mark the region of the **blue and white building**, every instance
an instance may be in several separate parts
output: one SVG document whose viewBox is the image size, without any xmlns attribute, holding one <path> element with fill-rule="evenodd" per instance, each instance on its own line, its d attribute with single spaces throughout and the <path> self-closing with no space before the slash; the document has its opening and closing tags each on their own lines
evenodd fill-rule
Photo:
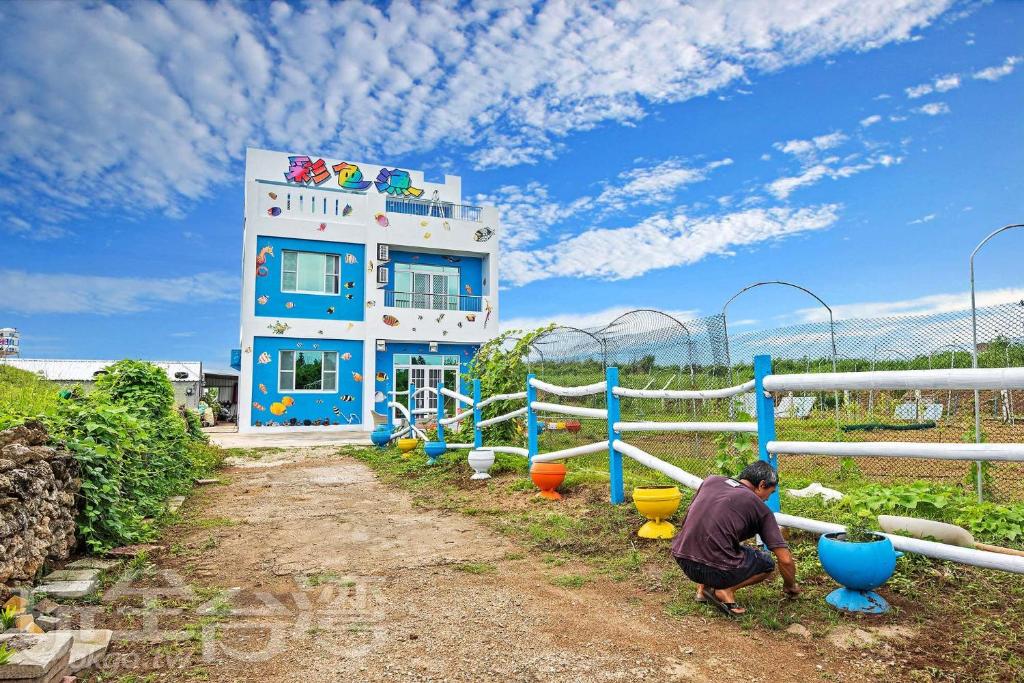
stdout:
<svg viewBox="0 0 1024 683">
<path fill-rule="evenodd" d="M 480 344 L 496 334 L 498 327 L 498 210 L 462 204 L 460 178 L 446 175 L 443 183 L 426 182 L 422 172 L 385 165 L 249 148 L 246 159 L 244 246 L 241 316 L 241 373 L 239 385 L 239 431 L 336 430 L 372 430 L 374 413 L 388 416 L 390 391 L 406 392 L 410 384 L 448 387 L 462 392 L 469 362 Z M 415 409 L 436 408 L 436 396 L 420 396 Z"/>
</svg>

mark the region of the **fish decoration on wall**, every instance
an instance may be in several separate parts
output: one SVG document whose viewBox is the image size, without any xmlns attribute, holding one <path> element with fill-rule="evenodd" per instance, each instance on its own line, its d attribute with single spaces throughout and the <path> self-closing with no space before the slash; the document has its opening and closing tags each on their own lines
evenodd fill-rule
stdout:
<svg viewBox="0 0 1024 683">
<path fill-rule="evenodd" d="M 386 398 L 385 394 L 381 391 L 377 391 L 374 395 L 374 400 L 376 403 L 383 402 Z"/>
<path fill-rule="evenodd" d="M 261 296 L 257 298 L 257 303 L 261 305 L 263 305 L 267 304 L 269 300 L 269 296 L 265 295 L 261 295 Z"/>
<path fill-rule="evenodd" d="M 400 323 L 399 319 L 392 315 L 387 314 L 382 317 L 382 321 L 387 325 L 391 327 L 397 327 Z"/>
<path fill-rule="evenodd" d="M 256 273 L 257 277 L 263 277 L 268 275 L 269 271 L 266 265 L 267 257 L 274 257 L 273 248 L 271 245 L 266 245 L 259 250 L 256 259 Z"/>
<path fill-rule="evenodd" d="M 447 262 L 452 263 L 457 263 L 461 262 L 462 258 L 450 255 L 445 255 L 444 258 Z"/>
<path fill-rule="evenodd" d="M 362 382 L 363 378 L 361 374 L 358 372 L 353 371 L 352 373 L 352 377 L 353 381 L 357 382 Z"/>
<path fill-rule="evenodd" d="M 266 394 L 268 393 L 268 390 L 265 384 L 261 383 L 259 384 L 258 385 L 258 389 L 261 393 Z"/>
<path fill-rule="evenodd" d="M 278 196 L 276 193 L 272 192 L 268 192 L 268 197 L 272 200 L 276 200 Z"/>
<path fill-rule="evenodd" d="M 464 287 L 466 294 L 472 296 L 473 294 L 473 289 L 471 285 L 467 283 Z"/>
<path fill-rule="evenodd" d="M 302 342 L 296 342 L 295 344 L 297 348 L 302 348 L 303 344 Z"/>
<path fill-rule="evenodd" d="M 319 344 L 315 343 L 311 345 L 314 350 L 316 349 L 319 349 Z M 320 331 L 321 333 L 323 332 L 321 331 Z"/>
<path fill-rule="evenodd" d="M 258 364 L 267 364 L 271 363 L 271 356 L 265 351 L 259 355 L 257 360 Z"/>
<path fill-rule="evenodd" d="M 429 223 L 426 219 L 420 221 L 420 226 L 423 227 L 428 227 Z"/>
<path fill-rule="evenodd" d="M 317 230 L 322 232 L 326 230 L 328 224 L 324 223 L 320 223 L 318 228 L 319 229 Z"/>
<path fill-rule="evenodd" d="M 424 233 L 424 239 L 430 239 L 431 237 L 431 231 L 430 233 L 429 231 Z"/>
<path fill-rule="evenodd" d="M 346 361 L 350 360 L 352 358 L 352 354 L 348 352 L 346 352 L 340 355 L 341 360 Z"/>
<path fill-rule="evenodd" d="M 442 336 L 446 336 L 448 335 L 448 331 L 447 330 L 443 330 L 442 332 Z"/>
<path fill-rule="evenodd" d="M 346 328 L 346 331 L 350 331 L 353 329 L 354 329 L 355 324 L 353 322 L 349 322 Z"/>
<path fill-rule="evenodd" d="M 485 311 L 486 313 L 484 321 L 484 328 L 486 328 L 493 309 L 489 301 L 485 297 L 484 301 L 485 305 Z"/>
<path fill-rule="evenodd" d="M 469 313 L 465 315 L 467 322 L 475 322 L 476 318 L 476 314 L 474 313 Z"/>
<path fill-rule="evenodd" d="M 344 283 L 343 287 L 346 289 L 352 289 L 356 286 L 354 281 L 348 281 Z"/>
<path fill-rule="evenodd" d="M 246 346 L 244 350 L 244 353 L 247 354 L 252 353 L 252 347 L 250 346 Z"/>
<path fill-rule="evenodd" d="M 347 204 L 343 207 L 342 212 L 342 217 L 346 217 L 352 214 L 353 211 L 353 207 L 349 204 Z"/>
<path fill-rule="evenodd" d="M 317 405 L 321 405 L 324 403 L 323 399 L 316 399 L 315 404 Z"/>
<path fill-rule="evenodd" d="M 489 227 L 485 227 L 477 230 L 474 234 L 474 240 L 478 242 L 485 242 L 492 238 L 495 233 L 494 230 Z"/>
<path fill-rule="evenodd" d="M 338 406 L 334 406 L 332 409 L 332 413 L 333 412 L 335 416 L 341 416 L 341 410 Z"/>
<path fill-rule="evenodd" d="M 272 333 L 279 335 L 283 335 L 291 327 L 288 323 L 284 323 L 279 321 L 275 321 L 274 323 L 267 325 L 268 329 L 272 331 Z"/>
<path fill-rule="evenodd" d="M 446 314 L 445 313 L 441 313 L 436 319 L 436 322 L 439 323 L 444 319 Z"/>
<path fill-rule="evenodd" d="M 267 212 L 269 216 L 276 217 L 280 215 L 283 211 L 278 207 L 270 207 Z"/>
<path fill-rule="evenodd" d="M 410 197 L 417 198 L 423 195 L 424 189 L 413 187 L 410 175 L 407 171 L 396 169 L 387 169 L 386 167 L 381 169 L 374 183 L 379 193 L 385 193 L 395 197 Z"/>
<path fill-rule="evenodd" d="M 340 395 L 339 397 L 339 401 L 349 403 L 347 402 L 352 402 L 355 400 L 353 395 L 349 395 L 345 394 L 347 395 Z"/>
<path fill-rule="evenodd" d="M 463 327 L 463 323 L 464 322 L 460 321 L 457 323 L 457 327 L 461 328 Z"/>
<path fill-rule="evenodd" d="M 384 213 L 379 212 L 375 214 L 374 219 L 380 227 L 388 228 L 390 224 L 387 215 Z"/>
<path fill-rule="evenodd" d="M 366 189 L 371 185 L 370 181 L 363 180 L 363 175 L 358 165 L 344 162 L 331 166 L 336 174 L 339 187 L 349 190 L 361 191 Z"/>
<path fill-rule="evenodd" d="M 368 308 L 372 308 L 374 307 L 376 302 L 373 300 L 368 300 L 366 304 L 367 309 Z"/>
<path fill-rule="evenodd" d="M 444 230 L 448 231 L 452 230 L 449 222 L 447 221 L 443 221 L 442 226 Z"/>
<path fill-rule="evenodd" d="M 254 409 L 261 412 L 265 410 L 265 408 L 261 403 L 257 402 L 253 402 L 252 405 L 253 409 Z"/>
<path fill-rule="evenodd" d="M 388 379 L 388 374 L 384 372 L 378 372 L 376 375 L 376 381 L 379 382 L 386 382 Z"/>
<path fill-rule="evenodd" d="M 333 315 L 335 311 L 335 307 L 333 306 L 328 306 L 326 310 L 327 314 L 332 315 Z"/>
<path fill-rule="evenodd" d="M 345 297 L 348 300 L 353 300 L 354 298 L 354 294 L 348 293 L 350 294 L 346 294 Z"/>
<path fill-rule="evenodd" d="M 290 301 L 286 301 L 288 302 L 285 302 L 285 307 L 286 309 L 290 309 L 294 308 L 294 303 Z"/>
<path fill-rule="evenodd" d="M 354 254 L 346 253 L 344 257 L 344 263 L 351 265 L 357 263 L 357 258 Z"/>
</svg>

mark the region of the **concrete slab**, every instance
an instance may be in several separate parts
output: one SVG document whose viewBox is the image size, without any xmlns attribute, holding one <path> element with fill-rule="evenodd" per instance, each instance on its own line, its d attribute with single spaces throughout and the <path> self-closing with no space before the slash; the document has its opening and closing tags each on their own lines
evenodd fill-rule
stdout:
<svg viewBox="0 0 1024 683">
<path fill-rule="evenodd" d="M 107 571 L 116 567 L 122 563 L 118 560 L 106 559 L 92 557 L 88 557 L 77 560 L 66 565 L 64 569 L 98 569 L 103 571 Z"/>
<path fill-rule="evenodd" d="M 48 683 L 52 680 L 58 680 L 65 675 L 74 639 L 69 633 L 54 632 L 42 634 L 0 634 L 0 643 L 5 643 L 17 650 L 8 662 L 0 667 L 0 681 L 7 683 L 27 681 Z"/>
<path fill-rule="evenodd" d="M 316 446 L 371 445 L 369 432 L 311 431 L 307 432 L 244 433 L 230 432 L 208 433 L 211 443 L 224 448 L 298 448 Z"/>
<path fill-rule="evenodd" d="M 43 614 L 35 617 L 35 624 L 41 628 L 44 632 L 56 631 L 60 629 L 64 622 L 64 617 Z"/>
<path fill-rule="evenodd" d="M 113 633 L 113 631 L 104 629 L 64 631 L 73 635 L 74 640 L 69 659 L 68 670 L 72 674 L 97 665 L 103 660 L 109 647 Z"/>
<path fill-rule="evenodd" d="M 90 581 L 57 581 L 43 584 L 36 587 L 34 592 L 39 593 L 44 593 L 49 597 L 57 599 L 73 599 L 85 597 L 95 592 L 98 587 L 98 580 L 92 580 Z"/>
<path fill-rule="evenodd" d="M 174 514 L 180 509 L 183 504 L 185 500 L 185 496 L 175 496 L 167 499 L 167 509 L 169 513 Z"/>
<path fill-rule="evenodd" d="M 101 571 L 93 568 L 83 568 L 81 569 L 64 569 L 53 571 L 41 580 L 45 583 L 61 582 L 70 581 L 92 581 L 99 578 Z"/>
</svg>

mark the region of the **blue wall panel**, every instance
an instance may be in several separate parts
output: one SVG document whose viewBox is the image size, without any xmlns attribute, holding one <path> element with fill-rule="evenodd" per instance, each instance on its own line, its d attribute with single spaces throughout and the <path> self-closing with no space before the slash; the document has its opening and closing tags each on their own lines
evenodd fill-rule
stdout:
<svg viewBox="0 0 1024 683">
<path fill-rule="evenodd" d="M 320 424 L 326 419 L 331 424 L 361 424 L 362 408 L 362 381 L 372 381 L 372 377 L 364 380 L 363 347 L 362 341 L 318 339 L 297 339 L 278 337 L 255 337 L 253 346 L 252 426 L 289 425 L 293 418 L 299 426 L 306 420 Z M 278 376 L 279 354 L 281 350 L 310 351 L 335 351 L 339 354 L 337 392 L 278 392 Z M 282 415 L 274 415 L 270 408 L 276 403 L 286 404 L 285 396 L 293 400 Z"/>
<path fill-rule="evenodd" d="M 364 320 L 365 256 L 365 245 L 346 243 L 259 236 L 257 240 L 257 254 L 263 253 L 265 247 L 272 247 L 273 255 L 266 253 L 264 263 L 257 265 L 254 310 L 256 315 L 280 318 L 294 318 L 356 320 Z M 335 254 L 340 255 L 340 286 L 338 295 L 323 295 L 282 292 L 282 251 L 287 250 Z"/>
<path fill-rule="evenodd" d="M 460 270 L 460 294 L 478 296 L 482 294 L 483 261 L 481 258 L 400 251 L 392 249 L 390 253 L 390 260 L 388 264 L 390 288 L 394 289 L 396 281 L 394 271 L 394 263 L 454 267 Z M 467 283 L 470 287 L 470 291 L 465 290 Z"/>
<path fill-rule="evenodd" d="M 461 358 L 460 371 L 461 392 L 468 395 L 472 393 L 467 382 L 469 364 L 479 346 L 471 344 L 438 344 L 438 351 L 433 354 L 429 351 L 429 343 L 395 342 L 388 341 L 385 350 L 375 352 L 376 371 L 375 382 L 375 398 L 374 411 L 385 415 L 389 412 L 386 405 L 389 398 L 387 392 L 395 389 L 394 384 L 393 358 L 395 354 L 438 355 L 450 355 L 459 354 Z M 397 390 L 405 390 L 404 386 Z"/>
</svg>

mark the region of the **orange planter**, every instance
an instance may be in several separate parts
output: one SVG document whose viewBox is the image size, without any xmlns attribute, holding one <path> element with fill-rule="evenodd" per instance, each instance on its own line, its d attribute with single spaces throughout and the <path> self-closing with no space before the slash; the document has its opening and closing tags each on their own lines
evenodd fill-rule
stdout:
<svg viewBox="0 0 1024 683">
<path fill-rule="evenodd" d="M 553 500 L 557 500 L 561 499 L 561 495 L 555 490 L 564 480 L 566 473 L 565 463 L 555 462 L 548 463 L 544 462 L 539 462 L 532 465 L 530 471 L 532 481 L 540 490 L 538 495 L 545 498 Z"/>
</svg>

